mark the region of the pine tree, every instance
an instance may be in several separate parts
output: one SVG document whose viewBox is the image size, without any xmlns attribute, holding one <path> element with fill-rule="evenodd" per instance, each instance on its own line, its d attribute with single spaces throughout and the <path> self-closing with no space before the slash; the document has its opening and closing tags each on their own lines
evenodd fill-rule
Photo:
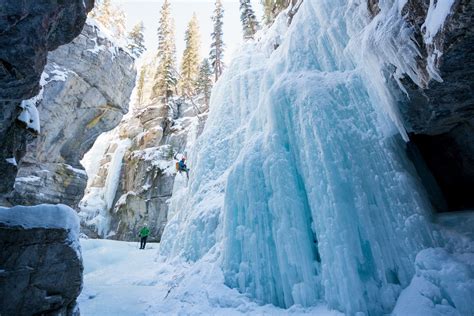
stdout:
<svg viewBox="0 0 474 316">
<path fill-rule="evenodd" d="M 96 2 L 93 16 L 94 16 L 96 20 L 106 27 L 110 26 L 110 21 L 112 14 L 112 7 L 111 0 L 102 0 Z"/>
<path fill-rule="evenodd" d="M 114 33 L 116 37 L 120 39 L 125 38 L 126 34 L 126 26 L 125 28 L 126 21 L 126 17 L 125 13 L 121 7 L 115 6 L 114 6 L 112 10 L 113 10 L 111 21 L 111 28 Z"/>
<path fill-rule="evenodd" d="M 96 1 L 95 8 L 91 13 L 91 17 L 95 18 L 99 23 L 112 32 L 115 37 L 119 39 L 123 38 L 125 35 L 125 23 L 126 17 L 124 11 L 118 6 L 112 4 L 110 0 L 103 0 L 99 1 Z"/>
<path fill-rule="evenodd" d="M 158 31 L 158 68 L 155 77 L 155 84 L 153 88 L 154 97 L 161 97 L 165 104 L 168 104 L 169 97 L 172 96 L 177 83 L 175 66 L 176 52 L 174 34 L 174 23 L 171 17 L 170 6 L 168 0 L 165 0 L 161 9 L 161 13 Z"/>
<path fill-rule="evenodd" d="M 261 0 L 261 4 L 263 5 L 264 9 L 264 22 L 266 25 L 270 25 L 273 21 L 273 18 L 274 20 L 272 9 L 273 11 L 273 4 L 274 0 Z"/>
<path fill-rule="evenodd" d="M 199 30 L 198 21 L 196 15 L 194 14 L 188 25 L 185 36 L 186 47 L 184 51 L 181 66 L 181 73 L 180 88 L 184 96 L 193 96 L 195 93 L 195 87 L 197 78 L 199 71 L 199 55 L 200 45 Z"/>
<path fill-rule="evenodd" d="M 200 67 L 199 74 L 196 86 L 197 94 L 199 94 L 203 96 L 204 97 L 204 101 L 207 106 L 209 105 L 210 97 L 213 84 L 212 79 L 213 73 L 209 61 L 206 57 L 202 62 Z"/>
<path fill-rule="evenodd" d="M 143 65 L 140 70 L 139 79 L 138 77 L 137 86 L 137 93 L 138 103 L 139 105 L 142 104 L 144 91 L 143 92 L 145 80 L 145 68 Z"/>
<path fill-rule="evenodd" d="M 144 44 L 144 37 L 143 33 L 144 31 L 144 27 L 143 22 L 138 22 L 133 28 L 131 32 L 129 32 L 128 37 L 128 44 L 127 46 L 130 51 L 134 56 L 138 58 L 146 49 L 145 45 Z"/>
<path fill-rule="evenodd" d="M 251 5 L 250 0 L 240 0 L 241 20 L 243 28 L 243 33 L 244 39 L 252 39 L 254 36 L 259 26 L 257 19 Z"/>
<path fill-rule="evenodd" d="M 211 33 L 212 41 L 210 55 L 210 60 L 212 65 L 215 78 L 216 82 L 222 73 L 223 69 L 223 54 L 224 50 L 223 35 L 223 14 L 224 12 L 221 0 L 216 0 L 215 6 L 214 15 L 212 19 L 214 23 L 214 28 L 212 34 Z"/>
</svg>

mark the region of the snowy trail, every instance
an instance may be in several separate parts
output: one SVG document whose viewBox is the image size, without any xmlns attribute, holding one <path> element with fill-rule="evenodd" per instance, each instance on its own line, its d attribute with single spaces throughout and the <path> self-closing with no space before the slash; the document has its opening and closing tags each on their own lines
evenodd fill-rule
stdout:
<svg viewBox="0 0 474 316">
<path fill-rule="evenodd" d="M 106 240 L 83 240 L 81 242 L 84 264 L 84 288 L 78 300 L 82 315 L 149 315 L 146 310 L 154 294 L 161 289 L 157 286 L 154 276 L 157 264 L 154 260 L 157 250 L 157 244 L 149 243 L 146 250 L 140 250 L 137 242 L 125 242 Z"/>
<path fill-rule="evenodd" d="M 343 315 L 338 312 L 329 310 L 323 305 L 306 308 L 295 306 L 289 309 L 282 309 L 269 304 L 261 306 L 236 291 L 225 286 L 222 281 L 223 276 L 215 271 L 206 269 L 211 265 L 198 267 L 181 263 L 168 264 L 157 260 L 158 244 L 148 244 L 146 250 L 139 250 L 137 243 L 107 240 L 82 239 L 81 244 L 84 263 L 84 288 L 78 300 L 82 316 L 100 316 L 125 315 L 129 316 L 150 315 L 289 315 L 307 315 L 334 316 Z M 206 275 L 209 279 L 203 283 L 203 278 L 202 274 Z"/>
</svg>

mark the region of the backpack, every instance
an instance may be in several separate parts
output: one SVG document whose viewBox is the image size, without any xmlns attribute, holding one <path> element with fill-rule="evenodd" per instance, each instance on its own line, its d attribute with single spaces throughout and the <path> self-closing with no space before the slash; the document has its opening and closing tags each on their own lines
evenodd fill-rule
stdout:
<svg viewBox="0 0 474 316">
<path fill-rule="evenodd" d="M 175 167 L 176 167 L 176 171 L 180 171 L 180 167 L 179 162 L 176 162 Z"/>
</svg>

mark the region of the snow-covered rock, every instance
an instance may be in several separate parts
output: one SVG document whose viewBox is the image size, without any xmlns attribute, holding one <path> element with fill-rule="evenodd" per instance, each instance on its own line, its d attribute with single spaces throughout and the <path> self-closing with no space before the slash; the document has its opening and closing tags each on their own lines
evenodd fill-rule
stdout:
<svg viewBox="0 0 474 316">
<path fill-rule="evenodd" d="M 412 315 L 470 315 L 473 309 L 474 293 L 474 229 L 474 211 L 469 211 L 438 214 L 436 218 L 435 233 L 441 247 L 424 249 L 417 255 L 415 263 L 416 273 L 409 286 L 403 290 L 393 311 L 393 316 Z"/>
<path fill-rule="evenodd" d="M 416 261 L 416 274 L 407 288 L 403 291 L 398 300 L 393 312 L 393 316 L 418 315 L 451 315 L 455 316 L 468 315 L 472 312 L 472 303 L 474 299 L 474 253 L 467 253 L 461 254 L 457 253 L 451 254 L 442 248 L 430 248 L 420 252 L 417 256 Z"/>
<path fill-rule="evenodd" d="M 37 314 L 60 315 L 76 315 L 77 309 L 75 301 L 82 288 L 82 274 L 83 268 L 79 240 L 79 220 L 75 211 L 65 205 L 49 205 L 45 204 L 31 207 L 17 206 L 10 208 L 0 207 L 0 308 L 0 314 L 5 315 L 28 315 Z"/>
<path fill-rule="evenodd" d="M 19 168 L 13 191 L 8 199 L 13 204 L 32 205 L 42 203 L 63 203 L 75 208 L 82 197 L 87 181 L 87 175 L 79 162 L 100 134 L 115 127 L 128 110 L 129 99 L 134 85 L 136 72 L 133 57 L 106 38 L 95 25 L 86 24 L 82 32 L 72 43 L 65 45 L 50 53 L 43 77 L 41 91 L 39 95 L 24 105 L 24 112 L 28 119 L 35 113 L 39 113 L 39 122 L 30 123 L 31 128 L 38 131 L 39 135 L 26 149 L 26 153 Z M 92 51 L 96 47 L 107 48 Z M 30 181 L 33 176 L 37 181 Z"/>
</svg>

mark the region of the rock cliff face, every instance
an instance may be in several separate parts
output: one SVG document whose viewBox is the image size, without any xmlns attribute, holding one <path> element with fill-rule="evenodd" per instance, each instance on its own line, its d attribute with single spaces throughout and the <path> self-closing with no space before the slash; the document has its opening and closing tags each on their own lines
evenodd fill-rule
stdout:
<svg viewBox="0 0 474 316">
<path fill-rule="evenodd" d="M 40 115 L 41 133 L 26 147 L 26 154 L 20 164 L 13 191 L 7 199 L 12 204 L 32 205 L 43 203 L 62 203 L 75 208 L 82 197 L 87 181 L 86 173 L 79 162 L 100 134 L 115 127 L 128 110 L 129 98 L 134 85 L 136 72 L 134 68 L 134 60 L 124 51 L 116 46 L 100 32 L 97 26 L 86 24 L 83 31 L 73 42 L 50 53 L 43 77 L 44 86 L 36 103 Z"/>
<path fill-rule="evenodd" d="M 120 179 L 120 184 L 117 189 L 116 196 L 117 200 L 114 205 L 111 215 L 110 229 L 116 233 L 111 238 L 122 240 L 135 240 L 139 230 L 144 223 L 148 223 L 151 231 L 151 240 L 159 241 L 168 219 L 168 203 L 172 195 L 175 176 L 185 181 L 185 173 L 176 175 L 174 154 L 178 153 L 183 154 L 189 134 L 197 133 L 204 126 L 205 116 L 200 116 L 180 118 L 171 121 L 172 126 L 161 135 L 156 135 L 156 126 L 142 125 L 144 133 L 133 137 L 132 146 L 125 152 Z M 154 121 L 150 119 L 149 124 Z"/>
<path fill-rule="evenodd" d="M 421 57 L 418 62 L 421 67 L 431 64 L 437 68 L 439 77 L 425 79 L 425 87 L 419 87 L 412 84 L 407 80 L 404 85 L 408 88 L 411 101 L 403 112 L 407 128 L 411 132 L 430 135 L 444 134 L 474 117 L 474 82 L 472 78 L 474 71 L 474 62 L 472 58 L 474 51 L 474 2 L 462 0 L 454 1 L 450 11 L 439 31 L 435 34 L 429 34 L 429 26 L 427 22 L 430 8 L 430 1 L 408 1 L 401 14 L 406 14 L 406 19 L 415 31 L 415 36 L 420 46 Z"/>
<path fill-rule="evenodd" d="M 53 76 L 43 72 L 46 62 L 48 52 L 72 41 L 82 31 L 88 12 L 93 8 L 94 0 L 52 1 L 27 1 L 5 0 L 0 4 L 0 140 L 0 173 L 2 177 L 0 184 L 0 204 L 9 204 L 4 195 L 11 192 L 20 162 L 27 151 L 27 144 L 35 138 L 40 131 L 38 113 L 35 102 L 39 100 L 40 96 L 34 98 L 28 102 L 22 101 L 38 95 L 40 78 L 43 74 L 43 84 L 50 77 L 48 84 L 58 81 L 62 75 L 57 68 Z M 78 243 L 79 226 L 75 212 L 64 206 L 40 206 L 31 208 L 17 207 L 10 209 L 0 208 L 0 294 L 0 315 L 78 315 L 78 309 L 75 302 L 82 288 L 82 260 Z M 47 129 L 61 128 L 54 125 L 54 121 L 58 122 L 62 119 L 58 116 L 47 120 Z"/>
<path fill-rule="evenodd" d="M 79 0 L 60 2 L 51 0 L 43 1 L 25 1 L 7 0 L 2 2 L 0 9 L 0 136 L 2 142 L 0 146 L 0 168 L 3 178 L 0 184 L 0 194 L 11 191 L 17 170 L 16 164 L 24 155 L 27 142 L 33 137 L 24 126 L 15 123 L 20 112 L 19 105 L 22 100 L 30 98 L 37 94 L 39 90 L 39 81 L 45 65 L 48 51 L 54 50 L 59 46 L 69 42 L 81 32 L 88 12 L 93 8 L 94 0 Z"/>
<path fill-rule="evenodd" d="M 439 32 L 424 46 L 423 55 L 426 63 L 432 63 L 437 67 L 440 80 L 430 80 L 424 89 L 407 82 L 406 86 L 411 101 L 401 111 L 408 130 L 412 133 L 411 138 L 418 147 L 428 166 L 432 172 L 446 200 L 447 208 L 441 211 L 466 209 L 474 207 L 474 199 L 471 193 L 471 189 L 474 185 L 474 111 L 474 33 L 474 2 L 465 0 L 458 0 L 453 3 L 451 10 Z M 428 33 L 427 26 L 423 26 L 420 16 L 425 16 L 429 14 L 429 1 L 424 1 L 424 6 L 420 6 L 416 1 L 410 1 L 407 5 L 408 12 L 418 13 L 407 16 L 408 20 L 414 27 L 419 37 L 424 36 L 425 42 Z"/>
<path fill-rule="evenodd" d="M 469 189 L 474 186 L 474 140 L 471 136 L 474 132 L 474 60 L 474 2 L 467 0 L 457 0 L 450 2 L 436 2 L 425 0 L 408 0 L 400 11 L 411 30 L 419 52 L 416 62 L 419 83 L 415 84 L 410 78 L 401 78 L 409 100 L 399 103 L 399 110 L 404 126 L 409 135 L 416 152 L 421 154 L 424 166 L 420 169 L 429 170 L 439 189 L 435 189 L 430 195 L 441 195 L 445 201 L 439 201 L 433 204 L 440 211 L 467 209 L 474 207 L 474 199 Z M 368 0 L 367 5 L 372 17 L 380 13 L 379 0 Z M 443 21 L 443 13 L 447 14 Z"/>
<path fill-rule="evenodd" d="M 151 98 L 151 85 L 156 67 L 149 66 L 144 78 L 146 83 L 133 105 L 133 110 L 120 124 L 117 128 L 101 138 L 84 159 L 87 172 L 90 177 L 85 196 L 80 205 L 83 231 L 91 236 L 123 240 L 135 240 L 142 225 L 147 222 L 151 232 L 150 240 L 159 241 L 167 220 L 168 201 L 171 196 L 176 175 L 173 156 L 177 153 L 181 156 L 186 145 L 187 138 L 190 133 L 199 133 L 205 121 L 205 108 L 182 100 L 174 99 L 170 112 L 156 99 Z M 186 178 L 184 174 L 177 176 Z"/>
<path fill-rule="evenodd" d="M 54 50 L 59 46 L 69 42 L 79 35 L 86 20 L 87 13 L 92 9 L 94 4 L 94 0 L 79 0 L 59 2 L 54 0 L 40 1 L 27 1 L 7 0 L 2 2 L 0 14 L 0 71 L 1 100 L 15 100 L 20 101 L 31 97 L 37 94 L 39 90 L 39 80 L 45 65 L 48 51 Z"/>
</svg>

